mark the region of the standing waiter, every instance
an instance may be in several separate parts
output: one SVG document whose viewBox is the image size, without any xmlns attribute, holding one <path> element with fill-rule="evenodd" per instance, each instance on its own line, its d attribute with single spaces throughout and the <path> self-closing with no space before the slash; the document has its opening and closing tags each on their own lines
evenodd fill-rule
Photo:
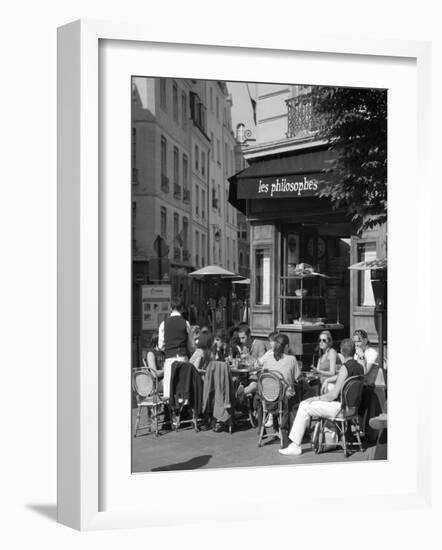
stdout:
<svg viewBox="0 0 442 550">
<path fill-rule="evenodd" d="M 194 346 L 190 325 L 182 316 L 183 306 L 181 298 L 176 297 L 171 300 L 171 315 L 161 323 L 159 327 L 159 348 L 165 352 L 164 373 L 164 379 L 163 383 L 164 393 L 164 398 L 170 398 L 170 388 L 171 366 L 174 361 L 188 361 L 189 355 L 193 350 Z"/>
</svg>

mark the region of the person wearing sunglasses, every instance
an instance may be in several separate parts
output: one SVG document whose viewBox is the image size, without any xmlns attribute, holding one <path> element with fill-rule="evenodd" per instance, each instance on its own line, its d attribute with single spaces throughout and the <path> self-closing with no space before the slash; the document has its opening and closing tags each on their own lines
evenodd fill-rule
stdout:
<svg viewBox="0 0 442 550">
<path fill-rule="evenodd" d="M 327 391 L 332 387 L 328 388 L 328 385 L 336 381 L 338 369 L 341 363 L 341 361 L 336 351 L 333 347 L 333 339 L 331 333 L 327 330 L 320 333 L 318 342 L 319 350 L 319 357 L 317 367 L 312 367 L 311 371 L 319 375 L 321 384 L 322 392 Z"/>
</svg>

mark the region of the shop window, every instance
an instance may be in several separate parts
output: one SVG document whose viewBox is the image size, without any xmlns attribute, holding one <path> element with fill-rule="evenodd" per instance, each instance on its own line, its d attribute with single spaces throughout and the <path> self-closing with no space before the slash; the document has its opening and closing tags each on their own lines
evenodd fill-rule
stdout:
<svg viewBox="0 0 442 550">
<path fill-rule="evenodd" d="M 326 318 L 325 279 L 300 268 L 299 264 L 305 262 L 305 258 L 301 255 L 301 240 L 308 242 L 309 236 L 300 234 L 298 229 L 290 227 L 284 227 L 281 234 L 281 259 L 279 289 L 280 317 L 279 322 L 283 325 L 298 323 L 310 325 L 321 322 Z"/>
<path fill-rule="evenodd" d="M 367 307 L 373 307 L 375 303 L 371 282 L 371 274 L 370 270 L 357 271 L 358 282 L 357 287 L 358 290 L 357 299 L 358 306 Z M 369 261 L 376 258 L 376 242 L 366 242 L 357 244 L 357 252 L 358 262 Z"/>
<path fill-rule="evenodd" d="M 270 305 L 270 278 L 271 274 L 270 267 L 270 249 L 260 248 L 255 250 L 255 301 L 256 305 Z"/>
</svg>

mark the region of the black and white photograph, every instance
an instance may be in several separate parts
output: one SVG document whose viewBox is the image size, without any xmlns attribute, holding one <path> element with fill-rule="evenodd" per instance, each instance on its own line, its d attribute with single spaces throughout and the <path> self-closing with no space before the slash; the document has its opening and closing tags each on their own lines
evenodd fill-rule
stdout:
<svg viewBox="0 0 442 550">
<path fill-rule="evenodd" d="M 134 76 L 131 83 L 132 225 L 132 472 L 149 472 L 387 459 L 387 89 L 343 88 L 298 84 L 214 81 L 141 76 Z"/>
</svg>

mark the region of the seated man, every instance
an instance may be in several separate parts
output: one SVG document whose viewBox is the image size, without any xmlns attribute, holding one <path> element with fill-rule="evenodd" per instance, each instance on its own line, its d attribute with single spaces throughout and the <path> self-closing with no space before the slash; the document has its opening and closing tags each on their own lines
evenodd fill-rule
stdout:
<svg viewBox="0 0 442 550">
<path fill-rule="evenodd" d="M 341 390 L 346 379 L 353 376 L 364 375 L 364 368 L 354 359 L 355 349 L 354 343 L 349 339 L 344 339 L 341 344 L 341 350 L 344 360 L 333 389 L 320 396 L 307 399 L 300 403 L 289 437 L 292 442 L 288 447 L 279 450 L 279 454 L 296 456 L 302 454 L 301 444 L 306 430 L 310 423 L 311 418 L 315 416 L 330 418 L 334 418 L 339 412 L 341 408 L 341 402 L 338 401 Z"/>
<path fill-rule="evenodd" d="M 239 358 L 252 369 L 259 359 L 266 353 L 266 348 L 264 342 L 258 339 L 252 340 L 249 326 L 245 324 L 241 324 L 239 327 L 237 348 L 239 353 Z M 257 379 L 256 375 L 250 375 L 250 383 L 245 387 L 243 392 L 245 397 L 251 397 L 256 393 L 257 387 Z M 240 389 L 240 395 L 242 392 Z"/>
</svg>

